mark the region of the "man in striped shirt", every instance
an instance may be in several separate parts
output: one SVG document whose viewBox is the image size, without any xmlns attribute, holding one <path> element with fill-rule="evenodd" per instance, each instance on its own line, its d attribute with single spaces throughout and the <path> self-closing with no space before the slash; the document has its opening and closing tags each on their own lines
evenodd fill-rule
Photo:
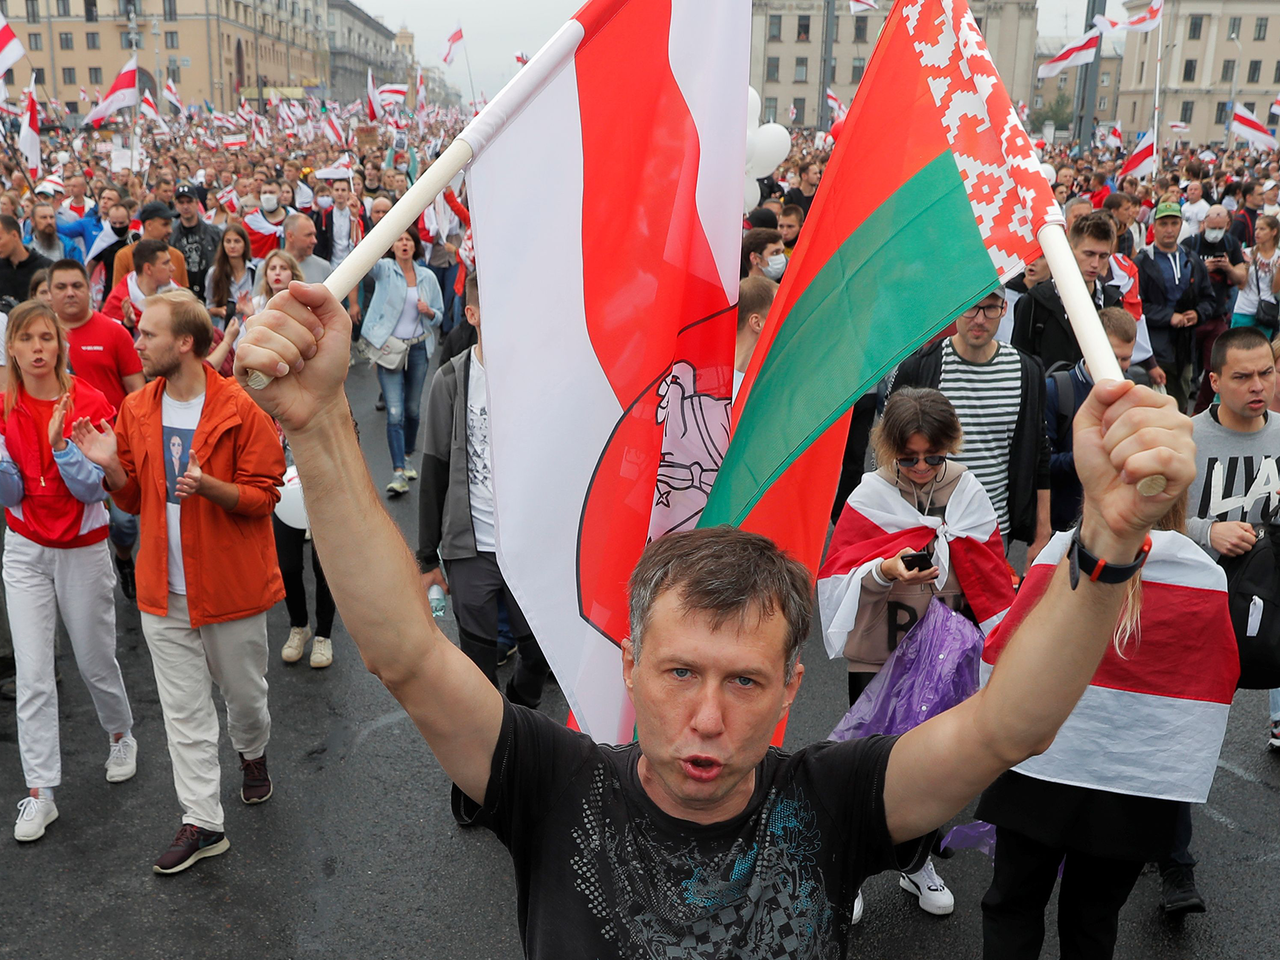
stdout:
<svg viewBox="0 0 1280 960">
<path fill-rule="evenodd" d="M 908 386 L 936 388 L 946 395 L 955 408 L 963 430 L 963 447 L 953 458 L 967 466 L 982 483 L 995 508 L 1006 541 L 1019 540 L 1029 544 L 1028 562 L 1032 561 L 1051 536 L 1049 505 L 1049 451 L 1044 422 L 1044 370 L 1039 360 L 994 337 L 1005 310 L 1003 290 L 995 291 L 956 318 L 957 333 L 926 346 L 900 363 L 889 391 Z"/>
</svg>

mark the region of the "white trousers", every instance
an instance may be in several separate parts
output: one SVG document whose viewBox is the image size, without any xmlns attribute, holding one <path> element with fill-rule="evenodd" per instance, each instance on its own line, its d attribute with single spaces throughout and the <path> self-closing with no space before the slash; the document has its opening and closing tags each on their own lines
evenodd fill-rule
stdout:
<svg viewBox="0 0 1280 960">
<path fill-rule="evenodd" d="M 265 613 L 240 620 L 192 628 L 186 595 L 168 594 L 168 614 L 163 617 L 141 612 L 141 623 L 151 656 L 162 710 L 178 799 L 183 811 L 183 822 L 221 833 L 225 819 L 220 801 L 219 722 L 212 694 L 212 683 L 216 683 L 226 703 L 229 737 L 235 749 L 250 760 L 264 755 L 270 733 L 266 676 L 268 653 Z"/>
<path fill-rule="evenodd" d="M 116 655 L 115 574 L 106 541 L 79 548 L 63 549 L 42 546 L 11 530 L 6 530 L 3 570 L 7 610 L 14 646 L 19 747 L 27 788 L 60 786 L 61 780 L 60 742 L 55 664 L 55 629 L 59 612 L 66 627 L 79 671 L 91 695 L 101 725 L 108 734 L 129 732 L 133 719 Z"/>
</svg>

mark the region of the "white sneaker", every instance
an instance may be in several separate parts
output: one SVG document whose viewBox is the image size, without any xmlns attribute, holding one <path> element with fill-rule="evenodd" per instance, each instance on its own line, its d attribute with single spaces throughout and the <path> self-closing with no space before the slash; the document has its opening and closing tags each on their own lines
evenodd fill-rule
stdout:
<svg viewBox="0 0 1280 960">
<path fill-rule="evenodd" d="M 935 915 L 943 916 L 951 914 L 954 909 L 954 896 L 936 872 L 930 857 L 919 871 L 912 874 L 900 873 L 900 887 L 918 897 L 920 906 L 925 911 Z"/>
<path fill-rule="evenodd" d="M 19 802 L 18 807 L 20 811 L 14 828 L 15 839 L 21 842 L 35 841 L 44 835 L 46 826 L 58 818 L 58 811 L 53 799 L 27 796 Z"/>
<path fill-rule="evenodd" d="M 134 776 L 136 772 L 137 751 L 138 747 L 136 739 L 131 736 L 127 735 L 117 741 L 113 739 L 110 743 L 110 752 L 105 764 L 107 781 L 113 783 L 126 781 Z"/>
<path fill-rule="evenodd" d="M 281 654 L 282 660 L 287 663 L 294 663 L 301 659 L 306 644 L 310 636 L 309 626 L 291 627 L 288 639 L 282 649 Z"/>
<path fill-rule="evenodd" d="M 863 916 L 864 910 L 864 899 L 861 889 L 859 889 L 852 911 L 851 921 L 851 925 L 855 925 L 859 923 Z"/>
<path fill-rule="evenodd" d="M 393 495 L 399 495 L 409 492 L 409 484 L 404 472 L 395 472 L 392 479 L 387 485 L 386 490 Z"/>
<path fill-rule="evenodd" d="M 330 638 L 314 637 L 309 663 L 312 668 L 324 668 L 330 666 L 333 661 L 332 644 Z"/>
</svg>

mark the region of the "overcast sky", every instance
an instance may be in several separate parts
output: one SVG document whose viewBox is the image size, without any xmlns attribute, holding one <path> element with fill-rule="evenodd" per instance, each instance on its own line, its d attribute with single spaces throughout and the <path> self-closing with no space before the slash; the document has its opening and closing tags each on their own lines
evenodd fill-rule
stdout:
<svg viewBox="0 0 1280 960">
<path fill-rule="evenodd" d="M 491 97 L 516 73 L 515 52 L 520 49 L 531 55 L 580 7 L 585 0 L 420 0 L 408 3 L 403 0 L 356 0 L 372 14 L 381 15 L 393 31 L 405 25 L 414 32 L 418 58 L 423 64 L 439 65 L 445 39 L 460 18 L 476 88 Z M 1055 36 L 1083 34 L 1086 0 L 1038 0 L 1039 28 L 1042 34 Z M 464 102 L 470 100 L 466 58 L 459 52 L 452 66 L 444 68 L 448 79 L 462 92 Z M 1108 15 L 1117 16 L 1123 12 L 1122 0 L 1108 0 Z M 887 7 L 893 0 L 881 0 L 881 7 Z M 378 78 L 379 82 L 388 82 L 394 78 Z"/>
</svg>

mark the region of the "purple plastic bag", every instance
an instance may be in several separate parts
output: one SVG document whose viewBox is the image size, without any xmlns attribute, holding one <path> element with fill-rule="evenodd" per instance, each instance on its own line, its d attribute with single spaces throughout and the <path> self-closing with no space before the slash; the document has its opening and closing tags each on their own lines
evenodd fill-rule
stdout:
<svg viewBox="0 0 1280 960">
<path fill-rule="evenodd" d="M 934 597 L 924 614 L 892 652 L 880 671 L 832 732 L 830 740 L 843 741 L 879 734 L 898 735 L 964 701 L 978 689 L 980 660 L 984 640 L 981 631 L 968 619 Z"/>
</svg>

